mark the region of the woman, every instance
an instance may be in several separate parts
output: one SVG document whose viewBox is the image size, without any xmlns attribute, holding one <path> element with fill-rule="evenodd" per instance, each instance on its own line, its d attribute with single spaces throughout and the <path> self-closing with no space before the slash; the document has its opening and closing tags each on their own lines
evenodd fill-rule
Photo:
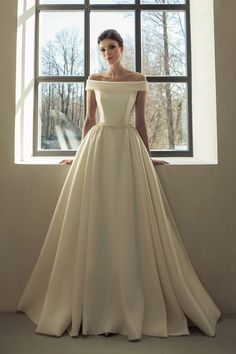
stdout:
<svg viewBox="0 0 236 354">
<path fill-rule="evenodd" d="M 161 337 L 189 334 L 187 317 L 207 335 L 214 336 L 216 323 L 221 313 L 201 283 L 192 266 L 180 237 L 153 164 L 165 164 L 165 161 L 151 161 L 145 122 L 145 107 L 147 83 L 143 75 L 125 69 L 120 62 L 123 49 L 123 40 L 115 30 L 106 30 L 97 39 L 103 57 L 109 66 L 105 73 L 91 75 L 87 83 L 87 113 L 83 128 L 83 138 L 61 192 L 40 256 L 17 309 L 25 312 L 37 325 L 36 333 L 60 336 L 67 330 L 71 336 L 78 336 L 80 329 L 83 335 L 118 333 L 126 335 L 129 340 L 141 339 L 142 334 Z M 135 111 L 135 127 L 129 123 L 133 108 Z M 96 125 L 96 113 L 97 107 L 99 112 L 99 121 Z M 72 160 L 63 160 L 61 164 L 71 164 Z"/>
</svg>

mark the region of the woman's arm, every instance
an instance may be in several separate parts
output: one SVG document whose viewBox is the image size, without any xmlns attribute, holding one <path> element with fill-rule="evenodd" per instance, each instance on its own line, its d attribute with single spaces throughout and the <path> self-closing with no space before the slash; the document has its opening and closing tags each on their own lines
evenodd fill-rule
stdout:
<svg viewBox="0 0 236 354">
<path fill-rule="evenodd" d="M 88 90 L 86 95 L 87 105 L 86 117 L 83 124 L 82 131 L 82 141 L 86 135 L 91 128 L 92 126 L 96 124 L 96 110 L 97 106 L 95 98 L 95 94 L 94 91 L 90 90 Z M 72 159 L 65 159 L 60 162 L 61 165 L 71 165 L 73 161 Z"/>
<path fill-rule="evenodd" d="M 82 139 L 84 139 L 84 138 L 89 130 L 90 130 L 92 126 L 96 124 L 96 112 L 97 106 L 96 102 L 95 95 L 94 91 L 90 90 L 87 91 L 86 100 L 87 105 L 86 117 L 83 124 L 82 131 Z"/>
<path fill-rule="evenodd" d="M 147 132 L 145 119 L 146 103 L 146 91 L 139 91 L 137 95 L 137 97 L 135 105 L 135 125 L 142 139 L 147 150 L 149 155 L 151 156 L 151 155 L 149 147 L 148 136 Z M 153 164 L 156 165 L 165 164 L 169 164 L 165 161 L 161 160 L 152 160 Z"/>
<path fill-rule="evenodd" d="M 135 106 L 135 126 L 139 133 L 142 139 L 147 150 L 149 155 L 150 155 L 150 151 L 149 147 L 148 138 L 145 120 L 146 100 L 146 92 L 144 91 L 139 91 L 137 95 Z"/>
</svg>

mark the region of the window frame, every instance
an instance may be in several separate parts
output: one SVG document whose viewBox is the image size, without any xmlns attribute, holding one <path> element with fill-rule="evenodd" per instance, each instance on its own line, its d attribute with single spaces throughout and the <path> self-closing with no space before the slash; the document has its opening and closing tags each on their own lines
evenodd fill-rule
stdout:
<svg viewBox="0 0 236 354">
<path fill-rule="evenodd" d="M 188 129 L 188 150 L 181 151 L 169 150 L 158 150 L 150 149 L 152 157 L 193 157 L 192 108 L 192 82 L 191 59 L 191 44 L 190 11 L 190 0 L 186 0 L 185 4 L 141 4 L 139 0 L 135 0 L 133 4 L 89 4 L 89 0 L 85 0 L 83 4 L 56 4 L 39 4 L 39 0 L 36 0 L 35 29 L 35 62 L 34 66 L 35 76 L 34 94 L 33 125 L 33 156 L 37 157 L 44 156 L 74 156 L 77 150 L 45 150 L 38 150 L 38 143 L 39 136 L 38 125 L 38 88 L 40 83 L 59 82 L 72 82 L 85 83 L 90 73 L 90 12 L 93 11 L 130 10 L 135 12 L 135 67 L 136 71 L 141 72 L 141 12 L 144 10 L 169 11 L 184 11 L 186 15 L 186 61 L 187 68 L 186 75 L 178 76 L 168 76 L 146 75 L 148 83 L 186 83 L 187 87 L 187 105 L 188 119 L 187 123 Z M 39 75 L 38 68 L 39 70 L 39 16 L 41 11 L 84 11 L 84 75 L 78 76 L 47 76 Z M 84 90 L 84 112 L 86 112 L 86 96 Z"/>
</svg>

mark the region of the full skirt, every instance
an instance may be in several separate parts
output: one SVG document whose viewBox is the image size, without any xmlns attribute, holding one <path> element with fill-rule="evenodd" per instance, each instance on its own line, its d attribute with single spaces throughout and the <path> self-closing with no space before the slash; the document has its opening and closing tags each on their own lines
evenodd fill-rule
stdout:
<svg viewBox="0 0 236 354">
<path fill-rule="evenodd" d="M 37 324 L 36 333 L 60 336 L 67 330 L 71 336 L 78 336 L 80 331 L 84 334 L 99 334 L 105 332 L 121 333 L 127 336 L 129 340 L 138 339 L 143 335 L 165 337 L 169 335 L 189 335 L 188 318 L 207 335 L 214 336 L 216 323 L 220 315 L 219 310 L 201 283 L 188 257 L 155 169 L 137 130 L 131 125 L 121 128 L 99 123 L 92 127 L 82 141 L 68 174 L 61 193 L 41 252 L 33 272 L 18 306 L 18 311 L 24 311 Z"/>
</svg>

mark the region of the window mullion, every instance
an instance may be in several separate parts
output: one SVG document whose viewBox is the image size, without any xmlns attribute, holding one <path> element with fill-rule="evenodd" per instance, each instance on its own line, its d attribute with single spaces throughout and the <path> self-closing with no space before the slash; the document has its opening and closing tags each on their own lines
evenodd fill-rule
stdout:
<svg viewBox="0 0 236 354">
<path fill-rule="evenodd" d="M 90 71 L 90 13 L 89 0 L 85 0 L 84 22 L 84 36 L 85 40 L 84 41 L 84 73 L 86 79 L 89 75 Z"/>
<path fill-rule="evenodd" d="M 140 0 L 138 0 L 136 1 L 135 20 L 135 57 L 136 71 L 141 72 L 141 13 L 140 4 Z"/>
<path fill-rule="evenodd" d="M 35 79 L 34 86 L 34 98 L 33 119 L 33 156 L 37 155 L 38 149 L 39 132 L 38 129 L 38 92 L 39 78 L 38 80 L 39 72 L 39 12 L 40 14 L 39 5 L 39 0 L 36 0 L 36 4 L 35 23 L 35 44 L 34 57 L 35 55 L 34 70 Z"/>
<path fill-rule="evenodd" d="M 189 151 L 191 156 L 193 156 L 193 141 L 192 120 L 192 73 L 191 52 L 191 35 L 190 14 L 190 0 L 186 0 L 186 17 L 185 15 L 186 21 L 186 45 L 187 65 L 188 86 L 187 98 L 188 100 L 188 133 Z"/>
</svg>

